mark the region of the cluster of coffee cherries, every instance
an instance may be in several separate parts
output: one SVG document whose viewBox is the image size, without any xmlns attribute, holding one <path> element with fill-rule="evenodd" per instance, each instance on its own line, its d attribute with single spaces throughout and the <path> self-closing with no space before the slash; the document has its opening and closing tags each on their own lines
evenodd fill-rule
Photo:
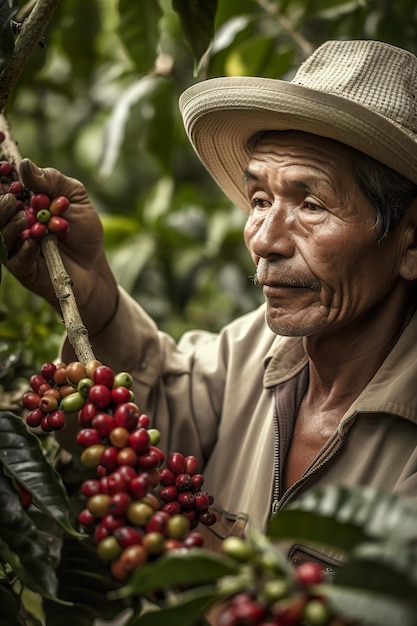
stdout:
<svg viewBox="0 0 417 626">
<path fill-rule="evenodd" d="M 272 555 L 272 551 L 256 552 L 245 540 L 237 537 L 229 537 L 223 541 L 223 553 L 252 568 L 253 577 L 252 582 L 246 585 L 244 590 L 237 592 L 226 602 L 217 618 L 216 626 L 337 626 L 343 626 L 345 623 L 342 618 L 335 616 L 330 609 L 320 587 L 325 581 L 325 576 L 321 566 L 313 562 L 304 562 L 294 567 L 290 573 L 284 572 Z"/>
<path fill-rule="evenodd" d="M 53 233 L 60 239 L 64 239 L 69 235 L 70 226 L 68 220 L 63 215 L 68 209 L 70 205 L 69 199 L 63 195 L 52 198 L 45 194 L 41 193 L 32 193 L 26 188 L 18 178 L 14 167 L 8 160 L 0 160 L 0 182 L 5 185 L 8 185 L 8 191 L 16 197 L 17 203 L 17 208 L 24 211 L 26 216 L 27 224 L 26 228 L 20 233 L 20 241 L 22 242 L 28 239 L 40 240 L 48 233 Z"/>
<path fill-rule="evenodd" d="M 81 463 L 94 474 L 83 482 L 81 489 L 85 502 L 77 518 L 82 529 L 94 537 L 99 556 L 109 563 L 114 578 L 121 581 L 126 579 L 135 568 L 169 550 L 199 547 L 203 544 L 202 535 L 196 529 L 200 523 L 209 527 L 215 523 L 216 517 L 211 508 L 214 496 L 202 490 L 204 478 L 198 471 L 198 458 L 173 452 L 166 457 L 158 445 L 161 435 L 157 429 L 152 428 L 149 416 L 141 412 L 131 389 L 132 377 L 128 372 L 115 373 L 111 368 L 94 359 L 85 364 L 75 361 L 68 364 L 45 363 L 38 373 L 30 378 L 31 391 L 27 391 L 21 399 L 27 411 L 26 422 L 30 427 L 40 427 L 47 432 L 63 428 L 67 414 L 75 414 L 79 428 L 76 438 L 82 451 L 80 457 Z"/>
</svg>

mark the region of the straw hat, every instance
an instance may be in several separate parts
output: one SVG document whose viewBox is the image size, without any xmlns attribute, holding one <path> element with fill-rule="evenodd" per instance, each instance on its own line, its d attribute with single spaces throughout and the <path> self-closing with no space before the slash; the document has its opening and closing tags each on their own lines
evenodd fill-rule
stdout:
<svg viewBox="0 0 417 626">
<path fill-rule="evenodd" d="M 263 130 L 298 130 L 333 139 L 351 146 L 382 162 L 417 184 L 417 57 L 405 50 L 382 42 L 367 40 L 350 41 L 329 41 L 318 48 L 301 66 L 291 82 L 257 77 L 227 77 L 210 79 L 196 84 L 185 91 L 180 98 L 180 108 L 188 136 L 201 161 L 219 185 L 234 203 L 246 212 L 250 209 L 243 190 L 243 173 L 248 163 L 249 153 L 247 142 L 253 134 Z"/>
</svg>

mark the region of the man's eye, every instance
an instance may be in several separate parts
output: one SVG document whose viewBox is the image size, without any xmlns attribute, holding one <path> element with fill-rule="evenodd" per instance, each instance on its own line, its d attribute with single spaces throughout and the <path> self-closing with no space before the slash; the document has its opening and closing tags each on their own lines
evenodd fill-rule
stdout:
<svg viewBox="0 0 417 626">
<path fill-rule="evenodd" d="M 304 202 L 303 203 L 303 208 L 304 208 L 310 211 L 316 211 L 323 210 L 323 207 L 313 202 L 306 201 Z"/>
<path fill-rule="evenodd" d="M 259 197 L 253 197 L 251 201 L 251 205 L 252 209 L 263 209 L 267 207 L 268 206 L 268 202 L 264 199 Z"/>
</svg>

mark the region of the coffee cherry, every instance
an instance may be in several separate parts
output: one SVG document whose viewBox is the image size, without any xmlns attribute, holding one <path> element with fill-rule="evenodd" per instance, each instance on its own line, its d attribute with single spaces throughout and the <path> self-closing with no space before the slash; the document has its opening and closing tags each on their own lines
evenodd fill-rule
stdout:
<svg viewBox="0 0 417 626">
<path fill-rule="evenodd" d="M 199 522 L 206 526 L 211 526 L 215 524 L 217 520 L 216 515 L 211 510 L 207 510 L 199 513 L 198 518 Z"/>
<path fill-rule="evenodd" d="M 91 427 L 97 431 L 101 438 L 107 438 L 112 431 L 114 427 L 114 422 L 113 418 L 110 414 L 106 413 L 96 413 L 91 420 Z"/>
<path fill-rule="evenodd" d="M 304 562 L 297 567 L 295 571 L 295 575 L 297 582 L 301 585 L 305 587 L 322 583 L 324 579 L 323 571 L 320 565 L 316 563 L 310 562 Z"/>
<path fill-rule="evenodd" d="M 57 368 L 56 364 L 52 362 L 46 362 L 41 366 L 40 373 L 45 380 L 48 381 L 52 381 Z"/>
<path fill-rule="evenodd" d="M 132 497 L 125 492 L 120 492 L 113 495 L 110 500 L 108 508 L 109 513 L 111 513 L 117 516 L 121 516 L 126 514 L 128 508 L 132 502 Z"/>
<path fill-rule="evenodd" d="M 86 377 L 85 378 L 81 378 L 76 386 L 77 391 L 85 398 L 88 398 L 88 394 L 90 389 L 94 383 L 93 382 L 90 378 Z"/>
<path fill-rule="evenodd" d="M 79 513 L 78 518 L 78 522 L 83 526 L 88 528 L 93 526 L 98 522 L 97 518 L 93 516 L 91 512 L 87 509 L 84 509 Z"/>
<path fill-rule="evenodd" d="M 97 468 L 101 461 L 101 458 L 105 449 L 105 446 L 101 444 L 94 444 L 96 445 L 91 445 L 85 449 L 81 455 L 80 459 L 83 465 L 90 468 Z"/>
<path fill-rule="evenodd" d="M 166 531 L 168 538 L 183 539 L 186 534 L 190 531 L 190 521 L 186 516 L 179 514 L 170 516 L 168 520 L 166 526 Z"/>
<path fill-rule="evenodd" d="M 111 498 L 109 495 L 100 493 L 89 497 L 86 504 L 86 508 L 96 517 L 103 517 L 108 511 Z"/>
<path fill-rule="evenodd" d="M 32 428 L 36 428 L 40 426 L 44 415 L 43 411 L 39 408 L 36 408 L 32 410 L 26 415 L 25 421 L 28 427 Z"/>
<path fill-rule="evenodd" d="M 84 481 L 81 487 L 81 491 L 84 496 L 88 497 L 99 494 L 101 492 L 100 485 L 100 481 L 96 479 L 89 479 L 85 481 Z"/>
<path fill-rule="evenodd" d="M 147 429 L 150 427 L 150 419 L 148 415 L 142 413 L 142 414 L 139 415 L 138 420 L 138 427 L 144 428 Z"/>
<path fill-rule="evenodd" d="M 129 440 L 128 439 L 129 446 L 139 454 L 147 452 L 150 446 L 150 438 L 149 434 L 147 430 L 143 428 L 139 428 L 130 433 Z"/>
<path fill-rule="evenodd" d="M 60 410 L 58 409 L 48 414 L 47 418 L 48 424 L 50 428 L 55 431 L 60 430 L 65 426 L 65 417 L 64 413 Z"/>
<path fill-rule="evenodd" d="M 145 527 L 151 518 L 154 513 L 154 509 L 150 505 L 143 502 L 138 501 L 134 501 L 129 507 L 126 514 L 128 519 L 131 523 L 141 527 Z"/>
<path fill-rule="evenodd" d="M 109 367 L 105 365 L 101 365 L 96 368 L 93 374 L 93 379 L 95 384 L 100 384 L 112 389 L 113 387 L 115 376 L 113 370 Z"/>
<path fill-rule="evenodd" d="M 125 548 L 119 557 L 119 558 L 112 562 L 111 567 L 111 572 L 114 578 L 119 581 L 123 581 L 127 579 L 132 572 L 142 564 L 146 562 L 148 557 L 148 554 L 145 548 L 141 545 L 132 545 Z"/>
<path fill-rule="evenodd" d="M 331 616 L 330 611 L 323 601 L 318 599 L 312 598 L 306 604 L 303 609 L 302 616 L 309 626 L 324 626 L 328 624 Z"/>
<path fill-rule="evenodd" d="M 177 499 L 178 501 L 184 509 L 193 509 L 195 506 L 195 496 L 193 492 L 189 491 L 184 491 L 179 493 Z"/>
<path fill-rule="evenodd" d="M 128 403 L 131 399 L 131 394 L 130 390 L 126 387 L 120 385 L 115 387 L 111 391 L 111 400 L 113 404 L 117 404 Z"/>
<path fill-rule="evenodd" d="M 45 209 L 38 211 L 36 215 L 37 220 L 42 223 L 47 224 L 51 217 L 49 210 Z"/>
<path fill-rule="evenodd" d="M 174 501 L 169 501 L 165 502 L 161 508 L 161 510 L 167 513 L 171 516 L 182 512 L 182 508 L 180 504 L 177 500 L 172 500 Z"/>
<path fill-rule="evenodd" d="M 191 475 L 196 474 L 199 465 L 197 457 L 196 457 L 192 455 L 189 455 L 185 457 L 185 473 L 187 473 Z"/>
<path fill-rule="evenodd" d="M 100 462 L 107 470 L 111 471 L 116 469 L 120 464 L 118 457 L 119 453 L 119 449 L 114 446 L 105 447 L 101 457 Z"/>
<path fill-rule="evenodd" d="M 114 530 L 113 535 L 116 539 L 121 547 L 125 548 L 132 545 L 142 545 L 142 536 L 139 531 L 131 526 L 121 526 Z"/>
<path fill-rule="evenodd" d="M 225 538 L 222 542 L 222 550 L 224 554 L 231 558 L 240 562 L 245 563 L 249 561 L 252 556 L 252 550 L 248 543 L 243 539 L 239 537 L 235 536 L 230 536 Z"/>
<path fill-rule="evenodd" d="M 22 398 L 22 401 L 23 405 L 26 409 L 31 410 L 38 408 L 40 403 L 41 397 L 38 393 L 32 392 L 25 392 Z"/>
<path fill-rule="evenodd" d="M 138 457 L 136 453 L 133 449 L 128 446 L 119 449 L 117 457 L 117 461 L 118 465 L 127 465 L 135 467 L 138 462 Z"/>
<path fill-rule="evenodd" d="M 128 487 L 130 493 L 135 499 L 139 499 L 144 497 L 148 492 L 151 488 L 151 477 L 147 472 L 143 472 L 138 474 L 133 478 L 131 480 Z"/>
<path fill-rule="evenodd" d="M 66 366 L 65 371 L 66 378 L 69 383 L 76 387 L 81 379 L 88 378 L 87 376 L 86 369 L 85 365 L 78 361 L 73 361 Z"/>
<path fill-rule="evenodd" d="M 187 533 L 183 539 L 183 545 L 186 547 L 192 548 L 197 547 L 202 547 L 204 543 L 204 542 L 203 538 L 201 534 L 195 531 L 190 531 L 192 532 Z"/>
<path fill-rule="evenodd" d="M 140 413 L 138 407 L 135 403 L 131 402 L 120 404 L 115 407 L 113 415 L 116 426 L 121 426 L 131 431 L 137 426 Z M 111 391 L 110 394 L 111 399 Z"/>
<path fill-rule="evenodd" d="M 176 501 L 179 493 L 178 488 L 174 485 L 167 485 L 169 486 L 162 487 L 162 488 L 159 492 L 160 497 L 163 502 L 167 502 Z M 179 504 L 181 504 L 180 501 Z"/>
<path fill-rule="evenodd" d="M 180 452 L 174 452 L 169 455 L 168 460 L 168 467 L 175 475 L 180 474 L 185 472 L 185 458 Z"/>
<path fill-rule="evenodd" d="M 79 431 L 76 436 L 77 443 L 82 446 L 86 448 L 93 445 L 102 443 L 101 438 L 99 434 L 96 429 L 92 428 L 86 428 Z"/>
<path fill-rule="evenodd" d="M 204 476 L 201 474 L 195 474 L 191 476 L 191 481 L 192 487 L 191 487 L 194 492 L 196 492 L 200 490 L 204 483 Z"/>
<path fill-rule="evenodd" d="M 127 372 L 120 372 L 115 375 L 113 383 L 114 387 L 121 386 L 126 388 L 130 388 L 132 386 L 133 382 L 133 378 L 131 374 Z"/>
<path fill-rule="evenodd" d="M 95 384 L 91 386 L 88 392 L 88 399 L 99 409 L 103 409 L 108 407 L 111 403 L 111 396 L 110 389 L 104 385 L 100 384 Z"/>
<path fill-rule="evenodd" d="M 57 196 L 51 200 L 49 208 L 50 214 L 60 216 L 68 210 L 70 204 L 69 199 L 65 196 Z"/>
<path fill-rule="evenodd" d="M 60 403 L 60 409 L 65 413 L 74 413 L 80 410 L 84 406 L 86 399 L 78 392 L 74 390 L 74 393 L 70 394 L 63 398 Z"/>
<path fill-rule="evenodd" d="M 9 162 L 5 161 L 0 161 L 0 176 L 8 176 L 12 173 L 13 169 L 12 165 Z"/>
<path fill-rule="evenodd" d="M 99 541 L 96 548 L 98 555 L 103 561 L 112 561 L 120 556 L 122 549 L 115 537 L 110 535 L 110 536 L 105 537 Z"/>
<path fill-rule="evenodd" d="M 175 484 L 179 491 L 190 491 L 192 487 L 192 485 L 191 476 L 187 473 L 183 473 L 176 475 L 175 482 Z"/>
<path fill-rule="evenodd" d="M 102 363 L 102 362 L 96 359 L 92 359 L 85 364 L 86 372 L 86 376 L 92 379 L 93 381 L 94 373 L 95 369 L 103 364 Z"/>
<path fill-rule="evenodd" d="M 171 517 L 165 511 L 157 510 L 158 511 L 153 511 L 153 513 L 146 525 L 146 532 L 159 532 L 165 535 L 168 521 Z"/>
<path fill-rule="evenodd" d="M 40 193 L 36 193 L 31 196 L 30 203 L 30 205 L 35 211 L 39 211 L 45 209 L 49 209 L 50 205 L 50 199 L 46 194 Z"/>
</svg>

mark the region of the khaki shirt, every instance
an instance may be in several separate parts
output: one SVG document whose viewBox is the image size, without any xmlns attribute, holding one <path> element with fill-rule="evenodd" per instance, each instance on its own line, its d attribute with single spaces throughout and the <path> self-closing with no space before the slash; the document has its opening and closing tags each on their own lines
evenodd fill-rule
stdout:
<svg viewBox="0 0 417 626">
<path fill-rule="evenodd" d="M 117 371 L 127 370 L 134 376 L 136 400 L 142 411 L 148 414 L 162 434 L 161 447 L 168 452 L 178 451 L 198 456 L 205 479 L 204 489 L 214 494 L 219 520 L 212 530 L 221 536 L 242 531 L 247 514 L 250 525 L 264 531 L 270 518 L 277 464 L 276 436 L 280 421 L 276 415 L 275 388 L 301 373 L 307 362 L 301 338 L 286 338 L 275 335 L 266 325 L 264 306 L 234 321 L 217 334 L 203 331 L 188 332 L 178 343 L 159 330 L 139 305 L 121 290 L 118 312 L 109 327 L 101 335 L 91 338 L 96 357 Z M 367 485 L 417 497 L 417 316 L 414 317 L 374 377 L 346 413 L 336 431 L 306 474 L 274 503 L 277 509 L 312 487 L 326 484 Z"/>
</svg>

